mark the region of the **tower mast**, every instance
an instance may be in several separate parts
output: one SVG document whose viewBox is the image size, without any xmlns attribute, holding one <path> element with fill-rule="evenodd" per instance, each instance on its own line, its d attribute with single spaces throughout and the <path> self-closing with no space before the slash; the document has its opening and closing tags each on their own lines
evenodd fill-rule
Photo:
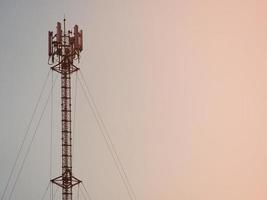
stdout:
<svg viewBox="0 0 267 200">
<path fill-rule="evenodd" d="M 61 175 L 51 180 L 52 183 L 57 185 L 62 188 L 62 200 L 72 200 L 72 188 L 82 181 L 73 176 L 72 169 L 72 142 L 71 119 L 71 75 L 80 69 L 74 65 L 75 60 L 79 61 L 80 57 L 80 53 L 83 48 L 82 34 L 82 30 L 79 31 L 77 25 L 74 26 L 74 32 L 70 31 L 66 32 L 66 20 L 64 17 L 63 29 L 62 33 L 61 23 L 57 22 L 57 29 L 55 34 L 51 31 L 48 32 L 48 48 L 49 64 L 52 65 L 51 69 L 61 74 L 61 117 L 62 135 L 61 139 L 62 145 L 62 170 Z"/>
</svg>

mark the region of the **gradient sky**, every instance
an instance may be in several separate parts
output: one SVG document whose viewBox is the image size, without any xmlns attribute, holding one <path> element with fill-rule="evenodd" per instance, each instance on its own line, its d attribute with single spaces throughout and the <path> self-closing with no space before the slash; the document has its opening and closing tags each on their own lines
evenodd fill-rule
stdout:
<svg viewBox="0 0 267 200">
<path fill-rule="evenodd" d="M 80 67 L 94 96 L 135 191 L 138 200 L 266 200 L 267 194 L 267 65 L 267 1 L 253 0 L 244 1 L 232 0 L 219 1 L 205 0 L 78 0 L 74 1 L 8 0 L 0 0 L 0 56 L 1 60 L 0 73 L 1 122 L 0 159 L 1 166 L 0 179 L 1 195 L 9 173 L 24 134 L 44 79 L 49 70 L 47 63 L 47 30 L 55 30 L 56 22 L 62 20 L 65 13 L 69 29 L 77 23 L 84 31 L 84 49 L 81 60 Z M 75 137 L 74 170 L 76 176 L 82 179 L 93 199 L 126 200 L 128 197 L 82 93 L 78 86 L 77 115 Z M 49 180 L 49 161 L 50 121 L 48 108 L 12 199 L 40 199 Z M 54 121 L 54 136 L 53 177 L 59 175 L 60 170 L 59 153 L 60 121 Z M 55 94 L 54 106 L 59 105 L 59 96 Z M 54 108 L 55 120 L 59 118 L 59 110 Z"/>
</svg>

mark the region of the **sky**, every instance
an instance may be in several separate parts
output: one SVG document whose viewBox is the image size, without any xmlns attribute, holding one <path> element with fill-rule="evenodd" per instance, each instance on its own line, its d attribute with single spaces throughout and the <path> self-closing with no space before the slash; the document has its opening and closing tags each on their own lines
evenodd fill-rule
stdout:
<svg viewBox="0 0 267 200">
<path fill-rule="evenodd" d="M 42 1 L 38 0 L 0 0 L 0 56 L 1 60 L 0 73 L 1 122 L 0 159 L 1 166 L 0 179 L 0 190 L 1 196 L 25 132 L 43 83 L 50 67 L 47 63 L 47 30 L 55 30 L 57 21 L 62 21 L 65 14 L 67 21 L 67 26 L 70 30 L 76 23 L 84 32 L 84 48 L 79 66 L 94 97 L 136 195 L 136 200 L 152 199 L 157 200 L 265 200 L 267 196 L 267 121 L 267 40 L 266 1 L 256 0 L 200 0 L 75 0 Z M 87 103 L 79 83 L 77 89 L 77 100 L 74 143 L 74 174 L 83 181 L 93 200 L 125 200 L 129 198 Z M 51 118 L 51 102 L 49 102 L 32 147 L 11 199 L 40 199 L 49 181 Z M 57 83 L 54 90 L 53 109 L 53 164 L 52 177 L 60 175 L 60 113 L 59 84 Z M 37 114 L 39 114 L 51 87 L 51 75 Z M 33 122 L 37 125 L 38 115 Z M 29 133 L 34 134 L 34 126 Z M 52 73 L 55 80 L 58 74 Z"/>
</svg>

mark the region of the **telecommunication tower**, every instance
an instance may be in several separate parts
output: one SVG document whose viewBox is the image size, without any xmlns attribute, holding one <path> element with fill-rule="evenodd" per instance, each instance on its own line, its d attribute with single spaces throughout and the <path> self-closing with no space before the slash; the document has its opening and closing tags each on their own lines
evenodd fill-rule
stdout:
<svg viewBox="0 0 267 200">
<path fill-rule="evenodd" d="M 83 49 L 83 31 L 78 29 L 78 25 L 75 25 L 73 31 L 68 30 L 66 33 L 66 19 L 64 19 L 63 30 L 60 22 L 57 22 L 56 32 L 55 34 L 51 31 L 48 32 L 48 48 L 49 64 L 52 65 L 51 69 L 61 74 L 61 105 L 62 135 L 61 139 L 62 145 L 62 171 L 61 175 L 49 181 L 57 185 L 62 188 L 62 200 L 72 200 L 72 188 L 76 185 L 80 184 L 81 180 L 73 176 L 72 169 L 72 148 L 71 115 L 71 75 L 80 69 L 73 64 L 80 60 L 80 54 Z"/>
</svg>

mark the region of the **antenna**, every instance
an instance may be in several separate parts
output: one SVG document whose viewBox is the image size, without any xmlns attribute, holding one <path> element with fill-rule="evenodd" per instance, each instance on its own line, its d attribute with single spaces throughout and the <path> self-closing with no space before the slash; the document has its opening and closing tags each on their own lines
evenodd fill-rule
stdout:
<svg viewBox="0 0 267 200">
<path fill-rule="evenodd" d="M 84 31 L 80 30 L 79 37 L 79 50 L 82 51 L 83 49 L 83 32 Z"/>
<path fill-rule="evenodd" d="M 56 37 L 57 41 L 58 44 L 62 43 L 62 34 L 61 23 L 59 22 L 57 22 L 57 33 Z"/>
<path fill-rule="evenodd" d="M 52 56 L 53 52 L 52 45 L 53 36 L 53 32 L 51 31 L 49 31 L 48 34 L 48 53 L 49 57 Z"/>
<path fill-rule="evenodd" d="M 79 68 L 74 65 L 75 60 L 80 58 L 80 54 L 83 48 L 82 33 L 82 29 L 79 33 L 78 25 L 74 25 L 74 35 L 70 30 L 66 33 L 65 21 L 66 20 L 64 16 L 64 32 L 62 33 L 61 23 L 57 21 L 56 31 L 56 35 L 51 31 L 48 32 L 48 50 L 49 64 L 52 65 L 51 69 L 61 74 L 61 105 L 62 127 L 62 166 L 62 171 L 61 175 L 49 181 L 57 185 L 62 188 L 62 200 L 72 200 L 72 188 L 76 185 L 80 184 L 82 181 L 73 176 L 72 169 L 72 148 L 71 115 L 71 74 L 79 70 Z"/>
</svg>

